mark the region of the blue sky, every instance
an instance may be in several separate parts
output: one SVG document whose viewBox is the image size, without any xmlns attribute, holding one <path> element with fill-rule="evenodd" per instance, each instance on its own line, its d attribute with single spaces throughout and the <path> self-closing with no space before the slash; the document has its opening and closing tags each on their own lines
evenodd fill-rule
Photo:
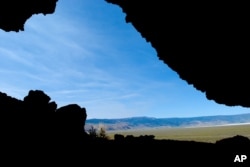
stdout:
<svg viewBox="0 0 250 167">
<path fill-rule="evenodd" d="M 228 107 L 206 99 L 205 95 L 186 83 L 186 81 L 179 79 L 178 75 L 162 62 L 158 60 L 156 51 L 140 35 L 130 24 L 125 23 L 125 16 L 121 9 L 117 6 L 107 3 L 103 0 L 97 0 L 93 1 L 89 0 L 59 0 L 54 14 L 45 16 L 40 14 L 34 16 L 25 23 L 25 31 L 17 33 L 0 31 L 0 91 L 6 93 L 10 96 L 20 99 L 27 95 L 29 90 L 43 90 L 46 94 L 50 96 L 52 101 L 56 101 L 59 107 L 69 104 L 75 103 L 87 109 L 88 119 L 93 118 L 119 118 L 139 116 L 145 116 L 161 118 L 172 117 L 185 117 L 249 113 L 249 109 L 240 107 Z"/>
</svg>

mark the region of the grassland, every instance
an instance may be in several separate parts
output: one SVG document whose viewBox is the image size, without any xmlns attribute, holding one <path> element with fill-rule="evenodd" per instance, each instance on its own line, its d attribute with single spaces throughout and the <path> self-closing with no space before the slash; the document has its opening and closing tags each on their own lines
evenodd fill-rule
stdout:
<svg viewBox="0 0 250 167">
<path fill-rule="evenodd" d="M 250 124 L 245 124 L 241 125 L 233 125 L 221 126 L 205 127 L 201 127 L 179 128 L 170 128 L 166 127 L 147 129 L 128 130 L 118 131 L 107 131 L 107 135 L 112 139 L 113 139 L 115 134 L 121 134 L 125 136 L 130 135 L 136 136 L 145 135 L 154 135 L 156 140 L 157 139 L 164 139 L 183 140 L 192 141 L 205 142 L 214 143 L 218 140 L 229 137 L 232 137 L 236 135 L 241 135 L 250 138 Z"/>
</svg>

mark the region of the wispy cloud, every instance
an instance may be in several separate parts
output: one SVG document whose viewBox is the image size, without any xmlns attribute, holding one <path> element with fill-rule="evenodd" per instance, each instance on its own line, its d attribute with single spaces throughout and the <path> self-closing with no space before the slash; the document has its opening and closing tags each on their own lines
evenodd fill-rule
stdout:
<svg viewBox="0 0 250 167">
<path fill-rule="evenodd" d="M 50 96 L 52 100 L 57 102 L 59 106 L 75 103 L 87 108 L 88 114 L 88 118 L 99 117 L 105 118 L 106 117 L 113 118 L 148 115 L 149 116 L 162 116 L 184 114 L 190 112 L 202 115 L 199 110 L 213 113 L 207 110 L 219 111 L 218 107 L 206 101 L 204 94 L 199 93 L 192 87 L 182 80 L 157 57 L 156 52 L 141 36 L 131 25 L 124 22 L 124 15 L 119 8 L 107 4 L 103 0 L 91 1 L 71 0 L 73 1 L 59 1 L 55 14 L 45 16 L 41 15 L 35 15 L 25 23 L 25 31 L 17 33 L 0 31 L 0 79 L 1 77 L 0 87 L 2 91 L 12 96 L 22 99 L 27 94 L 30 89 L 39 89 L 43 90 Z"/>
<path fill-rule="evenodd" d="M 32 65 L 32 63 L 26 60 L 15 52 L 14 50 L 6 49 L 2 47 L 0 47 L 0 59 L 2 60 L 1 62 L 1 66 L 3 67 L 5 62 L 6 63 L 9 65 L 11 64 L 8 64 L 8 61 L 14 61 L 16 63 L 23 65 L 28 65 L 28 66 Z"/>
<path fill-rule="evenodd" d="M 24 96 L 28 93 L 28 89 L 42 89 L 54 100 L 61 106 L 71 103 L 79 103 L 80 105 L 88 107 L 89 112 L 94 116 L 96 111 L 102 116 L 100 112 L 101 108 L 103 109 L 102 113 L 116 112 L 115 117 L 138 113 L 149 106 L 149 100 L 161 87 L 165 87 L 161 81 L 151 80 L 150 75 L 146 72 L 150 66 L 150 58 L 147 63 L 140 63 L 145 57 L 155 53 L 150 46 L 150 50 L 144 49 L 145 45 L 140 45 L 140 40 L 146 43 L 135 30 L 120 19 L 116 19 L 117 23 L 128 27 L 124 28 L 118 25 L 114 25 L 111 18 L 103 18 L 102 14 L 93 17 L 105 19 L 107 20 L 92 20 L 83 15 L 75 17 L 74 12 L 81 14 L 81 10 L 68 11 L 64 8 L 63 3 L 59 5 L 56 13 L 48 16 L 36 15 L 26 22 L 24 32 L 10 34 L 11 39 L 5 34 L 0 34 L 6 42 L 1 44 L 0 50 L 0 54 L 5 62 L 3 67 L 0 71 L 1 79 L 5 76 L 10 76 L 1 81 L 6 82 L 1 88 L 11 94 L 20 96 Z M 131 44 L 136 46 L 133 51 L 128 49 L 132 49 Z M 135 37 L 131 33 L 137 34 Z"/>
</svg>

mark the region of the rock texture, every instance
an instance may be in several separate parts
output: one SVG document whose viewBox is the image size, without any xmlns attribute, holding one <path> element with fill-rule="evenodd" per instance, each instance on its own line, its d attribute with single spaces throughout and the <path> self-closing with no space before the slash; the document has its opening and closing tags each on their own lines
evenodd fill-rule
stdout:
<svg viewBox="0 0 250 167">
<path fill-rule="evenodd" d="M 246 4 L 233 1 L 231 2 L 208 2 L 170 1 L 150 0 L 146 1 L 124 0 L 106 0 L 106 1 L 120 6 L 126 15 L 126 22 L 131 23 L 140 34 L 156 49 L 159 59 L 179 74 L 180 78 L 184 80 L 189 84 L 194 86 L 198 90 L 206 94 L 207 99 L 212 100 L 220 104 L 224 104 L 230 106 L 234 106 L 239 105 L 245 107 L 250 107 L 250 81 L 248 77 L 250 69 L 249 62 L 249 46 L 248 42 L 249 37 L 248 11 Z"/>
<path fill-rule="evenodd" d="M 28 19 L 34 14 L 40 14 L 40 13 L 45 15 L 54 13 L 56 5 L 57 0 L 37 0 L 33 1 L 27 0 L 1 0 L 0 5 L 0 28 L 5 31 L 9 32 L 10 31 L 15 31 L 17 32 L 21 30 L 24 30 L 24 25 L 27 19 Z"/>
</svg>

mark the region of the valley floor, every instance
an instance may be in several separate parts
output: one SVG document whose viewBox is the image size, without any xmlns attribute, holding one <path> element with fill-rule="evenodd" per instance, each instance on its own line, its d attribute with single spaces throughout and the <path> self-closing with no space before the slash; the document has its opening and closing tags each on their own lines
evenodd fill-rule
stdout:
<svg viewBox="0 0 250 167">
<path fill-rule="evenodd" d="M 137 129 L 118 131 L 107 131 L 107 135 L 112 139 L 113 139 L 115 134 L 121 134 L 125 136 L 128 135 L 138 136 L 143 135 L 154 135 L 156 140 L 157 139 L 167 139 L 180 140 L 193 141 L 204 142 L 215 143 L 215 142 L 224 138 L 231 137 L 237 135 L 241 135 L 250 138 L 250 124 L 232 124 L 228 125 L 213 126 L 201 127 L 195 127 L 177 128 L 161 127 L 157 128 Z"/>
</svg>

